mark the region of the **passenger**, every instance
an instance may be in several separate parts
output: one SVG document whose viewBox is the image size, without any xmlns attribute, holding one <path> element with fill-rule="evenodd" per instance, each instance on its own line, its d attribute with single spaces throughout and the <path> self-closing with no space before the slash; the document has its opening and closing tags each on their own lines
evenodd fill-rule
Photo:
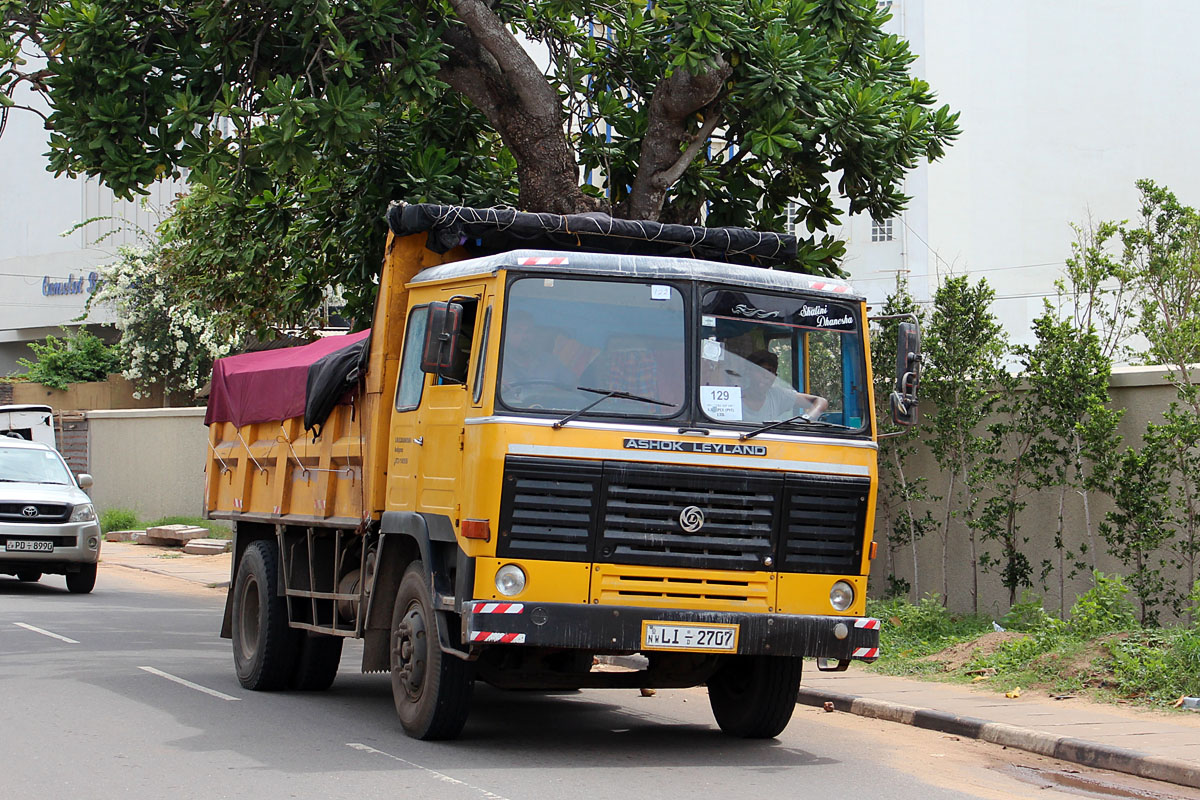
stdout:
<svg viewBox="0 0 1200 800">
<path fill-rule="evenodd" d="M 552 331 L 536 324 L 531 313 L 519 310 L 510 314 L 504 342 L 504 356 L 502 366 L 502 393 L 512 399 L 533 397 L 536 393 L 536 387 L 550 385 L 560 389 L 573 390 L 576 384 L 570 371 L 554 353 L 555 336 Z"/>
</svg>

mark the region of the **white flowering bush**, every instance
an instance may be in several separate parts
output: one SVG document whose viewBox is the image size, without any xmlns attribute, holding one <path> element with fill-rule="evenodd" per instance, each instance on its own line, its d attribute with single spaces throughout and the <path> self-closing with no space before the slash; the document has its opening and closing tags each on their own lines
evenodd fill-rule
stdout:
<svg viewBox="0 0 1200 800">
<path fill-rule="evenodd" d="M 119 345 L 123 375 L 143 391 L 160 384 L 166 392 L 195 392 L 210 378 L 213 360 L 228 354 L 240 345 L 240 335 L 222 316 L 180 296 L 169 279 L 157 248 L 121 247 L 115 261 L 100 269 L 101 283 L 88 304 L 106 303 L 115 311 L 116 327 L 122 332 Z"/>
</svg>

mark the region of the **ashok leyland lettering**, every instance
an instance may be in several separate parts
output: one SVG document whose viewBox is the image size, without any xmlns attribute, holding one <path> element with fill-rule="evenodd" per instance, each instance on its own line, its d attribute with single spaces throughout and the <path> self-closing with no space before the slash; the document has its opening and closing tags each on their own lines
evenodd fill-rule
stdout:
<svg viewBox="0 0 1200 800">
<path fill-rule="evenodd" d="M 792 716 L 804 657 L 829 670 L 877 657 L 879 622 L 864 615 L 877 472 L 864 302 L 845 283 L 756 266 L 784 263 L 794 252 L 794 239 L 780 235 L 451 207 L 395 205 L 372 330 L 292 350 L 223 359 L 213 372 L 206 513 L 235 522 L 235 565 L 222 634 L 232 639 L 238 679 L 249 689 L 325 689 L 334 681 L 345 637 L 364 639 L 362 671 L 389 672 L 400 725 L 416 738 L 451 738 L 464 726 L 476 680 L 501 688 L 676 687 L 707 685 L 717 724 L 730 735 L 762 738 L 779 734 Z M 905 323 L 892 416 L 903 424 L 916 419 L 916 327 Z M 645 669 L 622 672 L 593 670 L 597 655 L 645 655 Z"/>
</svg>

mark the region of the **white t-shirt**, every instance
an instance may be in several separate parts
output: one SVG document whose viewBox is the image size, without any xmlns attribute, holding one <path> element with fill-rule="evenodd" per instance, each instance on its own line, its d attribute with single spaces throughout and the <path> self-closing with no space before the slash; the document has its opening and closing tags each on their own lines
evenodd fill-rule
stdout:
<svg viewBox="0 0 1200 800">
<path fill-rule="evenodd" d="M 804 410 L 797 393 L 781 380 L 776 379 L 767 391 L 761 407 L 756 409 L 752 407 L 752 402 L 743 389 L 742 410 L 742 420 L 750 422 L 779 422 L 790 418 L 800 413 Z"/>
</svg>

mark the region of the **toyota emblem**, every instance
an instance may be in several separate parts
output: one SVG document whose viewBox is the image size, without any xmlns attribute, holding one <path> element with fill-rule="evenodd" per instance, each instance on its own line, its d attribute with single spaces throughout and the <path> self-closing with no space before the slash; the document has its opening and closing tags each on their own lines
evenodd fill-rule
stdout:
<svg viewBox="0 0 1200 800">
<path fill-rule="evenodd" d="M 703 512 L 699 507 L 693 505 L 686 507 L 680 512 L 679 519 L 681 527 L 685 532 L 692 533 L 696 533 L 703 527 L 705 520 Z"/>
<path fill-rule="evenodd" d="M 29 518 L 37 517 L 39 512 L 36 506 L 30 505 L 22 508 L 21 512 L 22 516 Z"/>
</svg>

